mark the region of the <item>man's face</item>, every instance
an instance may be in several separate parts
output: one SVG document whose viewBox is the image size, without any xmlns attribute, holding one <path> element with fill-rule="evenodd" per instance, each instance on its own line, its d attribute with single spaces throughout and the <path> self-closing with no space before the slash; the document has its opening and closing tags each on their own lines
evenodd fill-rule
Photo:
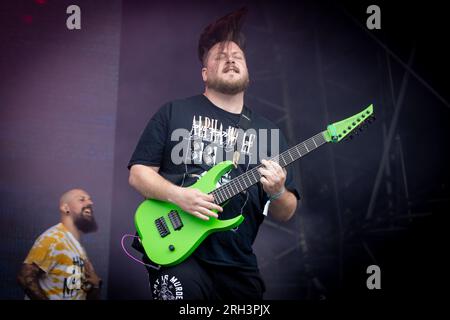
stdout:
<svg viewBox="0 0 450 320">
<path fill-rule="evenodd" d="M 87 193 L 82 190 L 74 190 L 67 202 L 68 207 L 72 218 L 75 225 L 81 232 L 86 233 L 92 232 L 96 231 L 98 227 L 95 219 L 93 213 L 93 203 L 90 197 Z"/>
<path fill-rule="evenodd" d="M 206 86 L 219 92 L 225 94 L 233 95 L 242 92 L 247 88 L 249 81 L 249 76 L 244 53 L 236 43 L 231 41 L 229 42 L 223 42 L 215 44 L 209 51 L 206 58 L 205 65 L 202 70 L 202 76 Z"/>
</svg>

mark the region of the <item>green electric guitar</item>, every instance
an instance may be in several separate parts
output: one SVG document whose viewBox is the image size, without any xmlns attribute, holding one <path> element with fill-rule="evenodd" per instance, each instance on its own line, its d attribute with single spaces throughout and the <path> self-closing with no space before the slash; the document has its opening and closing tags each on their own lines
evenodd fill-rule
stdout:
<svg viewBox="0 0 450 320">
<path fill-rule="evenodd" d="M 184 211 L 174 204 L 153 199 L 147 199 L 140 204 L 135 214 L 135 225 L 145 252 L 149 259 L 156 264 L 164 266 L 172 266 L 180 263 L 192 254 L 192 253 L 208 235 L 214 232 L 229 230 L 241 224 L 244 219 L 243 214 L 223 221 L 218 218 L 210 217 L 208 221 L 202 220 Z M 360 113 L 341 121 L 328 125 L 327 130 L 321 132 L 299 144 L 270 159 L 279 163 L 282 168 L 304 156 L 327 142 L 339 142 L 353 134 L 358 129 L 362 129 L 362 125 L 373 120 L 373 105 L 370 105 Z M 205 193 L 214 195 L 215 204 L 223 204 L 229 199 L 259 182 L 260 176 L 257 166 L 233 179 L 224 185 L 216 188 L 217 181 L 227 172 L 233 169 L 234 165 L 232 161 L 223 161 L 210 169 L 194 184 L 189 188 L 195 188 Z"/>
</svg>

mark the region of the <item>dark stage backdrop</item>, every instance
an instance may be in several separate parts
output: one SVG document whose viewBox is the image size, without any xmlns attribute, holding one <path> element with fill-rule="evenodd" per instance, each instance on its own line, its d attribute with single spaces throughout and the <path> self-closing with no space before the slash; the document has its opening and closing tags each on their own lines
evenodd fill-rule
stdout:
<svg viewBox="0 0 450 320">
<path fill-rule="evenodd" d="M 17 299 L 23 298 L 23 293 L 16 283 L 16 273 L 37 236 L 49 227 L 59 222 L 59 198 L 66 190 L 76 187 L 85 189 L 91 196 L 94 202 L 95 215 L 99 223 L 99 232 L 84 237 L 83 242 L 88 253 L 101 277 L 108 278 L 110 226 L 113 184 L 114 153 L 119 67 L 119 48 L 121 21 L 121 1 L 100 1 L 78 1 L 82 11 L 82 29 L 71 31 L 66 28 L 66 9 L 74 1 L 5 1 L 1 3 L 0 16 L 0 167 L 1 226 L 0 237 L 0 298 Z"/>
<path fill-rule="evenodd" d="M 438 34 L 443 24 L 438 11 L 417 6 L 398 9 L 382 2 L 382 30 L 367 30 L 366 25 L 368 1 L 350 5 L 344 2 L 199 1 L 76 1 L 82 11 L 82 30 L 70 31 L 65 28 L 65 9 L 71 2 L 41 1 L 9 2 L 1 11 L 0 106 L 0 195 L 2 200 L 0 241 L 1 275 L 0 298 L 20 299 L 23 295 L 15 283 L 15 274 L 36 236 L 57 221 L 57 200 L 62 191 L 75 186 L 83 187 L 93 195 L 100 231 L 83 239 L 89 254 L 107 285 L 103 295 L 110 299 L 150 299 L 150 293 L 145 268 L 130 259 L 121 251 L 120 240 L 124 234 L 134 233 L 133 213 L 142 199 L 128 184 L 127 162 L 147 121 L 160 106 L 169 100 L 201 93 L 203 89 L 196 49 L 199 34 L 210 21 L 246 4 L 250 11 L 244 30 L 248 39 L 247 54 L 251 83 L 245 99 L 249 106 L 279 124 L 293 145 L 325 129 L 327 124 L 342 119 L 373 103 L 378 120 L 351 143 L 325 146 L 293 165 L 302 196 L 295 218 L 285 224 L 266 219 L 254 246 L 267 287 L 266 299 L 333 299 L 343 297 L 428 297 L 444 273 L 438 263 L 443 235 L 440 226 L 450 198 L 445 137 L 450 109 L 447 84 L 438 78 L 449 68 L 444 59 L 448 54 L 431 35 Z M 382 290 L 374 293 L 366 288 L 366 268 L 373 264 L 381 266 Z M 425 22 L 420 25 L 401 21 L 417 21 L 419 16 Z"/>
</svg>

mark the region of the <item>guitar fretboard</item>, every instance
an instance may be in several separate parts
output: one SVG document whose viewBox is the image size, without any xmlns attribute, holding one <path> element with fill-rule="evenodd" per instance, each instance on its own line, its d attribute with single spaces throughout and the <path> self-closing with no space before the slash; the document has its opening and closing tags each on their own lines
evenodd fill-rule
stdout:
<svg viewBox="0 0 450 320">
<path fill-rule="evenodd" d="M 224 202 L 260 181 L 261 176 L 258 170 L 262 165 L 260 164 L 233 179 L 226 184 L 209 193 L 214 195 L 215 203 L 220 204 Z M 312 137 L 292 147 L 278 155 L 269 159 L 278 163 L 281 167 L 285 167 L 295 161 L 299 159 L 327 142 L 324 137 L 324 132 L 319 133 Z"/>
</svg>

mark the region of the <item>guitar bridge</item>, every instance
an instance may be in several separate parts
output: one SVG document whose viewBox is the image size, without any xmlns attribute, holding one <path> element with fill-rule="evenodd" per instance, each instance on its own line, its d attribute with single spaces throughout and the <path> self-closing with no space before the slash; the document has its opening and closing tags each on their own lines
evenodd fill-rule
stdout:
<svg viewBox="0 0 450 320">
<path fill-rule="evenodd" d="M 156 218 L 155 223 L 156 227 L 161 237 L 163 238 L 169 234 L 170 234 L 170 232 L 168 228 L 167 224 L 163 217 L 161 217 L 157 219 Z"/>
<path fill-rule="evenodd" d="M 180 217 L 178 212 L 174 210 L 172 210 L 168 215 L 174 229 L 175 230 L 180 230 L 183 226 L 183 224 Z"/>
</svg>

